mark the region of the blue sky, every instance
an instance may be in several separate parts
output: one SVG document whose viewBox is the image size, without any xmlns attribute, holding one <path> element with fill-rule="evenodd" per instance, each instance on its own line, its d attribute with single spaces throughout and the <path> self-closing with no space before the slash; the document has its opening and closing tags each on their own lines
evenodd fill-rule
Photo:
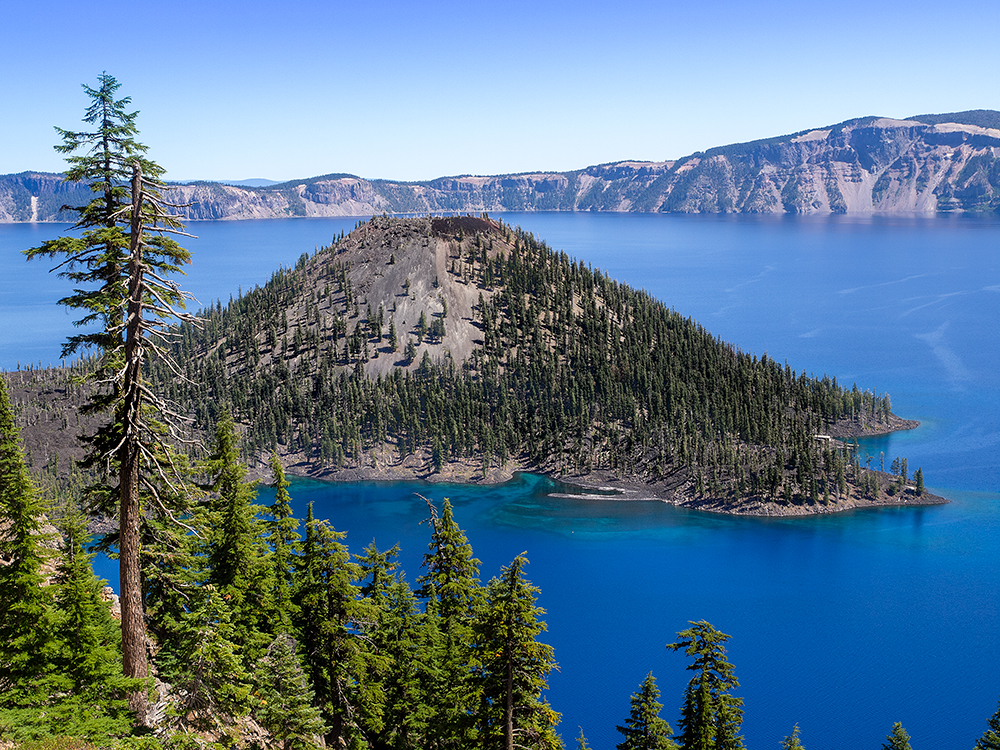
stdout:
<svg viewBox="0 0 1000 750">
<path fill-rule="evenodd" d="M 40 1 L 5 4 L 0 39 L 0 95 L 5 106 L 0 125 L 0 174 L 29 170 L 62 171 L 54 125 L 76 129 L 87 102 L 81 87 L 106 69 L 122 83 L 121 94 L 132 96 L 143 141 L 171 179 L 290 179 L 343 171 L 371 178 L 422 180 L 447 175 L 572 169 L 620 159 L 664 160 L 719 145 L 788 133 L 869 114 L 897 117 L 977 108 L 1000 109 L 999 2 L 966 0 L 953 12 L 939 2 L 882 0 L 829 2 L 673 0 L 453 2 L 357 2 L 186 0 L 150 3 Z"/>
</svg>

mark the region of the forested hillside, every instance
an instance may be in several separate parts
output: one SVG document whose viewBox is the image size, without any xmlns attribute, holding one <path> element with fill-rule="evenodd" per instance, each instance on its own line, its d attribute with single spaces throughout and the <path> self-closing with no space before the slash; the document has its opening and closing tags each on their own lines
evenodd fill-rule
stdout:
<svg viewBox="0 0 1000 750">
<path fill-rule="evenodd" d="M 314 517 L 310 503 L 305 520 L 295 519 L 281 462 L 271 460 L 274 503 L 263 508 L 238 456 L 239 436 L 230 415 L 220 414 L 207 458 L 195 467 L 205 484 L 184 483 L 186 509 L 178 517 L 149 511 L 142 520 L 142 607 L 152 671 L 148 680 L 123 677 L 118 611 L 94 574 L 81 517 L 64 513 L 55 528 L 43 520 L 48 499 L 39 496 L 25 465 L 5 378 L 0 377 L 0 654 L 0 744 L 11 749 L 218 750 L 225 748 L 399 750 L 529 749 L 558 750 L 566 746 L 558 710 L 546 698 L 549 674 L 558 667 L 552 647 L 541 641 L 546 630 L 537 587 L 526 578 L 527 558 L 519 554 L 484 586 L 479 563 L 446 498 L 440 507 L 428 501 L 428 548 L 413 586 L 398 565 L 399 548 L 379 549 L 372 543 L 353 555 L 331 522 Z M 621 726 L 620 750 L 741 750 L 744 708 L 734 667 L 725 653 L 729 636 L 701 620 L 680 631 L 667 648 L 685 652 L 692 675 L 682 697 L 676 736 L 665 718 L 655 677 L 650 672 L 632 696 Z M 137 688 L 148 691 L 149 704 L 139 720 L 124 698 Z M 975 748 L 995 748 L 1000 728 L 999 710 Z M 885 747 L 909 748 L 907 732 L 896 723 Z M 801 749 L 797 725 L 781 746 Z M 590 748 L 582 726 L 575 747 Z"/>
<path fill-rule="evenodd" d="M 184 366 L 184 379 L 159 371 L 159 385 L 207 430 L 227 407 L 245 427 L 249 461 L 258 462 L 275 450 L 296 470 L 320 476 L 441 476 L 450 478 L 501 477 L 521 468 L 583 479 L 595 477 L 638 483 L 671 502 L 743 512 L 768 512 L 768 508 L 815 509 L 895 498 L 919 501 L 905 471 L 890 479 L 858 466 L 853 454 L 827 436 L 883 432 L 900 426 L 887 397 L 796 372 L 786 365 L 739 351 L 662 303 L 554 251 L 529 234 L 486 218 L 402 219 L 376 217 L 310 258 L 304 255 L 294 269 L 280 269 L 265 286 L 207 310 L 200 326 L 185 325 L 174 355 Z"/>
</svg>

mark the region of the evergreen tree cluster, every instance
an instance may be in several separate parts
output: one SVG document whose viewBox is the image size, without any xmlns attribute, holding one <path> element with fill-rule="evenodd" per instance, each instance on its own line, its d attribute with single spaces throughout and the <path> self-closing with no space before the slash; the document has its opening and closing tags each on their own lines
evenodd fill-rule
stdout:
<svg viewBox="0 0 1000 750">
<path fill-rule="evenodd" d="M 743 353 L 654 299 L 551 249 L 527 232 L 482 217 L 401 220 L 375 217 L 346 238 L 301 259 L 295 269 L 281 269 L 262 287 L 206 309 L 200 326 L 184 325 L 174 355 L 186 367 L 183 380 L 162 369 L 158 383 L 208 430 L 226 405 L 248 429 L 249 456 L 294 452 L 317 467 L 358 466 L 371 461 L 368 455 L 425 456 L 436 471 L 449 461 L 481 461 L 483 471 L 513 461 L 518 467 L 578 475 L 598 470 L 659 481 L 688 496 L 732 503 L 749 500 L 818 505 L 854 492 L 878 496 L 888 488 L 857 466 L 844 443 L 816 438 L 850 426 L 856 431 L 888 431 L 891 408 L 889 397 L 840 385 L 834 377 L 809 377 L 771 359 Z M 395 302 L 362 298 L 350 261 L 361 248 L 379 247 L 386 256 L 412 235 L 447 244 L 450 267 L 445 281 L 479 293 L 473 321 L 483 338 L 463 362 L 429 341 L 448 341 L 443 331 L 431 331 L 424 314 L 410 333 L 394 313 Z M 406 350 L 386 374 L 372 377 L 365 366 L 397 349 Z M 444 322 L 448 304 L 432 318 Z M 410 340 L 402 347 L 397 330 Z"/>
<path fill-rule="evenodd" d="M 371 545 L 360 555 L 351 555 L 341 533 L 309 511 L 300 535 L 280 462 L 273 460 L 276 501 L 266 509 L 256 503 L 257 492 L 238 456 L 238 437 L 231 417 L 220 418 L 210 454 L 195 470 L 206 479 L 202 488 L 187 487 L 197 502 L 169 524 L 152 516 L 143 522 L 143 600 L 155 671 L 167 695 L 148 712 L 163 733 L 206 732 L 221 739 L 239 737 L 241 719 L 251 716 L 288 750 L 327 746 L 357 748 L 428 748 L 509 747 L 561 748 L 555 728 L 560 716 L 541 697 L 555 663 L 552 648 L 536 640 L 545 629 L 535 587 L 523 575 L 527 560 L 522 554 L 484 587 L 479 576 L 479 564 L 446 499 L 440 511 L 430 504 L 431 540 L 416 590 L 407 583 L 395 560 L 398 550 L 381 551 Z M 65 735 L 101 742 L 131 733 L 135 719 L 126 701 L 136 682 L 122 677 L 120 632 L 99 592 L 81 524 L 68 518 L 62 528 L 63 547 L 58 554 L 45 547 L 41 502 L 24 465 L 4 381 L 0 380 L 0 484 L 5 518 L 0 575 L 0 739 L 20 741 Z M 46 564 L 55 569 L 46 583 Z"/>
<path fill-rule="evenodd" d="M 32 740 L 53 734 L 97 738 L 130 730 L 132 721 L 124 695 L 133 683 L 122 676 L 119 627 L 112 617 L 90 564 L 82 522 L 73 516 L 63 519 L 60 535 L 44 520 L 45 505 L 27 471 L 5 378 L 0 377 L 0 612 L 0 739 Z"/>
<path fill-rule="evenodd" d="M 136 746 L 138 727 L 126 697 L 138 687 L 122 675 L 120 633 L 93 573 L 82 521 L 70 515 L 61 521 L 57 551 L 43 522 L 44 505 L 26 470 L 4 379 L 0 379 L 0 511 L 7 520 L 0 542 L 0 741 L 22 742 L 57 737 L 81 737 L 96 746 L 157 749 L 188 746 L 207 736 L 226 744 L 240 742 L 249 717 L 267 731 L 271 747 L 300 750 L 325 746 L 364 749 L 562 748 L 558 714 L 543 696 L 555 663 L 553 649 L 539 640 L 545 629 L 536 589 L 524 575 L 528 561 L 522 553 L 484 586 L 479 563 L 446 498 L 440 509 L 428 501 L 430 542 L 414 587 L 409 584 L 397 564 L 398 547 L 383 551 L 370 544 L 361 554 L 351 554 L 341 533 L 309 511 L 303 524 L 294 517 L 281 462 L 272 456 L 275 502 L 263 508 L 239 458 L 237 427 L 228 413 L 221 416 L 209 456 L 194 469 L 206 481 L 186 486 L 193 500 L 185 514 L 168 522 L 150 515 L 143 523 L 143 605 L 159 698 L 149 707 L 155 736 Z M 743 700 L 732 693 L 739 684 L 724 647 L 729 637 L 702 620 L 681 631 L 668 647 L 690 656 L 693 675 L 683 695 L 677 737 L 664 719 L 656 680 L 650 673 L 631 697 L 618 750 L 740 750 Z M 1000 709 L 975 747 L 996 748 Z M 910 748 L 908 734 L 896 723 L 884 748 Z M 797 726 L 781 747 L 802 748 Z M 581 729 L 578 747 L 589 747 Z"/>
</svg>

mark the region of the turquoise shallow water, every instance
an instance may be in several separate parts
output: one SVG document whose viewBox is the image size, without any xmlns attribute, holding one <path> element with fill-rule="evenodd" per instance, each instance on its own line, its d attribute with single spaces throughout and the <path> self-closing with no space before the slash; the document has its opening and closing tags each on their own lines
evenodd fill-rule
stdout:
<svg viewBox="0 0 1000 750">
<path fill-rule="evenodd" d="M 920 429 L 864 441 L 875 462 L 905 454 L 911 470 L 922 467 L 930 488 L 954 500 L 948 507 L 887 509 L 805 519 L 740 519 L 689 512 L 654 503 L 628 503 L 549 497 L 547 481 L 525 476 L 498 488 L 427 486 L 410 483 L 341 485 L 296 481 L 291 488 L 299 510 L 310 500 L 342 530 L 356 553 L 374 538 L 384 548 L 400 541 L 407 575 L 415 579 L 427 541 L 426 506 L 413 492 L 452 500 L 488 578 L 522 550 L 532 559 L 527 573 L 540 587 L 560 670 L 551 680 L 550 700 L 564 715 L 563 736 L 570 741 L 582 725 L 593 747 L 611 749 L 620 738 L 613 728 L 627 716 L 629 695 L 651 669 L 658 678 L 666 717 L 675 723 L 685 681 L 684 658 L 663 648 L 689 620 L 707 619 L 733 637 L 730 652 L 746 703 L 745 735 L 750 748 L 775 747 L 797 722 L 809 750 L 879 746 L 895 720 L 904 722 L 917 748 L 972 747 L 1000 698 L 1000 344 L 1000 222 L 993 218 L 851 218 L 523 214 L 503 217 L 633 286 L 643 287 L 724 339 L 802 369 L 891 394 L 896 413 L 922 422 Z M 197 224 L 196 263 L 186 284 L 203 300 L 224 299 L 355 224 L 353 219 Z M 67 290 L 39 265 L 26 266 L 14 252 L 55 228 L 0 226 L 0 365 L 55 359 L 70 319 L 51 302 Z"/>
</svg>

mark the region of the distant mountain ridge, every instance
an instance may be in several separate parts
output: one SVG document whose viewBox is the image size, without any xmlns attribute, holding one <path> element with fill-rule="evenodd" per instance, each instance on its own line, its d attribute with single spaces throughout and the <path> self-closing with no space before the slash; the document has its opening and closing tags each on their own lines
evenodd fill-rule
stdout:
<svg viewBox="0 0 1000 750">
<path fill-rule="evenodd" d="M 567 172 L 544 172 L 489 176 L 453 176 L 422 182 L 371 180 L 348 174 L 332 174 L 258 187 L 199 181 L 174 187 L 173 200 L 193 204 L 184 211 L 188 220 L 283 218 L 295 216 L 360 216 L 376 214 L 420 214 L 448 212 L 577 211 L 714 213 L 888 213 L 979 212 L 1000 210 L 1000 111 L 972 110 L 958 113 L 920 115 L 903 120 L 871 116 L 778 137 L 717 147 L 673 161 L 620 161 Z M 66 204 L 82 204 L 89 196 L 86 187 L 64 183 L 60 175 L 28 172 L 0 177 L 0 222 L 65 221 L 72 217 L 59 209 Z"/>
</svg>

